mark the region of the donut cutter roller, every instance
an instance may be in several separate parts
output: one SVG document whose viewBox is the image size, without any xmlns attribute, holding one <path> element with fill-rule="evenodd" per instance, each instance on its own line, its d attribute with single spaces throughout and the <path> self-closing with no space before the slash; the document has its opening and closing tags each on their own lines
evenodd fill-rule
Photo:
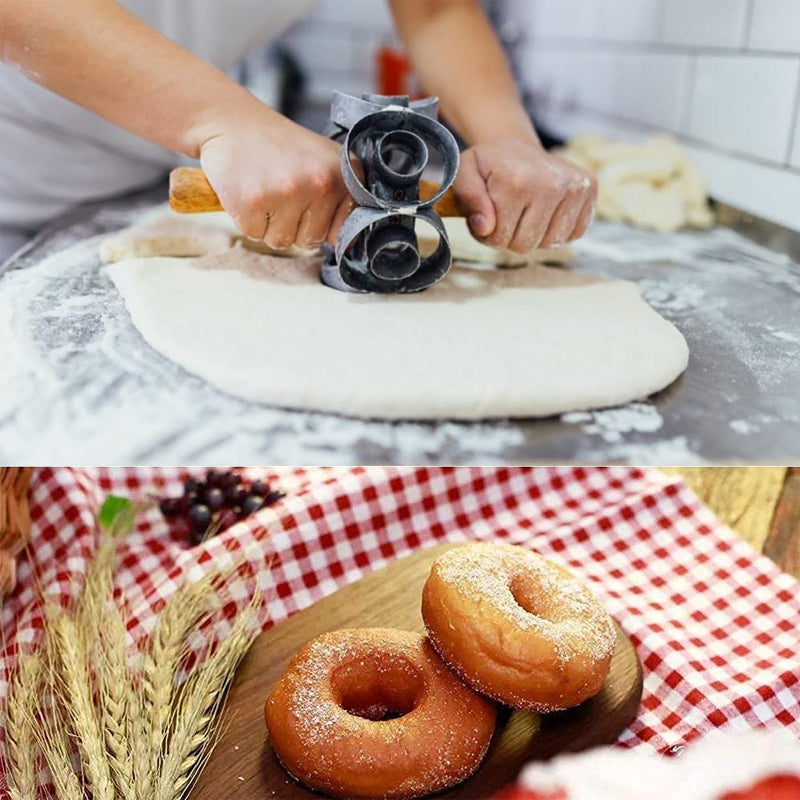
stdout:
<svg viewBox="0 0 800 800">
<path fill-rule="evenodd" d="M 448 238 L 442 219 L 433 207 L 453 183 L 458 169 L 459 151 L 455 138 L 438 120 L 438 98 L 410 101 L 407 96 L 388 96 L 365 94 L 360 98 L 335 91 L 331 111 L 331 137 L 342 142 L 341 169 L 345 184 L 357 204 L 340 229 L 335 248 L 329 248 L 320 278 L 325 285 L 342 291 L 384 293 L 409 293 L 424 290 L 443 278 L 451 267 L 452 259 Z M 438 157 L 443 173 L 441 185 L 433 195 L 423 200 L 420 196 L 420 180 L 433 152 Z M 418 224 L 431 226 L 438 235 L 438 245 L 431 255 L 421 255 L 417 234 Z M 361 165 L 363 180 L 355 170 L 351 158 Z"/>
</svg>

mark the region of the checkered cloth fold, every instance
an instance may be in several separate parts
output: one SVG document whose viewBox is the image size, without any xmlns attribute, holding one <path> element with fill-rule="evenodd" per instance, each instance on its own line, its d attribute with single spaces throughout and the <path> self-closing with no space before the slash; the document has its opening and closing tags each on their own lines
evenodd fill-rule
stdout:
<svg viewBox="0 0 800 800">
<path fill-rule="evenodd" d="M 345 584 L 412 551 L 445 540 L 495 539 L 523 545 L 562 563 L 586 580 L 633 640 L 645 668 L 644 696 L 639 715 L 618 742 L 666 751 L 715 727 L 783 726 L 800 735 L 800 586 L 722 525 L 679 480 L 660 473 L 626 468 L 372 468 L 243 470 L 248 479 L 262 478 L 286 491 L 287 497 L 196 548 L 189 547 L 184 531 L 166 522 L 155 507 L 142 514 L 136 531 L 122 545 L 116 583 L 132 613 L 131 635 L 137 640 L 152 628 L 155 611 L 180 583 L 216 567 L 242 563 L 268 596 L 263 626 L 275 624 Z M 33 529 L 30 545 L 19 564 L 19 585 L 1 609 L 6 652 L 0 663 L 0 699 L 5 696 L 8 673 L 18 648 L 31 648 L 43 624 L 34 588 L 34 575 L 47 592 L 65 602 L 79 593 L 98 535 L 94 517 L 103 497 L 111 492 L 139 499 L 158 494 L 181 494 L 180 482 L 193 471 L 174 469 L 61 469 L 40 469 L 33 478 L 31 502 Z M 243 603 L 252 586 L 243 581 L 232 600 Z"/>
</svg>

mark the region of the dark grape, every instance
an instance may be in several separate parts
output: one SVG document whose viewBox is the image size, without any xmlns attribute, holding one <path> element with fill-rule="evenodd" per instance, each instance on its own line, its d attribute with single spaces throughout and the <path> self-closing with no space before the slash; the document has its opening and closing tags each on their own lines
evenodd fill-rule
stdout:
<svg viewBox="0 0 800 800">
<path fill-rule="evenodd" d="M 184 483 L 184 494 L 188 496 L 192 494 L 197 495 L 201 490 L 202 486 L 201 482 L 194 478 L 188 478 Z"/>
<path fill-rule="evenodd" d="M 225 502 L 227 505 L 232 507 L 241 506 L 248 493 L 241 485 L 236 485 L 225 489 Z"/>
<path fill-rule="evenodd" d="M 201 504 L 194 504 L 189 511 L 189 517 L 193 530 L 205 532 L 211 521 L 211 511 L 207 505 Z"/>
<path fill-rule="evenodd" d="M 211 511 L 217 511 L 222 508 L 224 501 L 224 496 L 222 490 L 218 488 L 213 487 L 206 490 L 204 497 L 205 505 L 207 505 Z"/>
<path fill-rule="evenodd" d="M 209 469 L 206 474 L 206 482 L 209 487 L 215 487 L 219 488 L 221 486 L 221 482 L 224 478 L 224 474 L 222 471 L 215 469 Z"/>
<path fill-rule="evenodd" d="M 159 506 L 161 512 L 165 518 L 173 518 L 178 516 L 183 512 L 184 508 L 182 498 L 165 498 L 160 501 Z"/>
<path fill-rule="evenodd" d="M 261 509 L 264 505 L 264 498 L 258 495 L 250 494 L 244 499 L 241 508 L 242 516 L 247 516 Z"/>
<path fill-rule="evenodd" d="M 232 471 L 224 473 L 220 481 L 220 488 L 225 490 L 239 485 L 240 479 L 236 473 Z"/>
<path fill-rule="evenodd" d="M 269 506 L 275 503 L 279 500 L 285 496 L 284 493 L 278 490 L 275 490 L 268 493 L 264 499 L 265 505 Z"/>
<path fill-rule="evenodd" d="M 257 480 L 251 483 L 250 489 L 250 493 L 258 496 L 262 497 L 266 496 L 269 492 L 269 488 L 265 481 Z"/>
</svg>

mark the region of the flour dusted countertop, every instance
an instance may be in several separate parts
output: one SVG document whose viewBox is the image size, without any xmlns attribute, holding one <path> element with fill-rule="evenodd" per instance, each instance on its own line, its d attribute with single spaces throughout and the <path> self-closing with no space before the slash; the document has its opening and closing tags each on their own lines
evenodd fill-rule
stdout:
<svg viewBox="0 0 800 800">
<path fill-rule="evenodd" d="M 655 397 L 615 408 L 535 421 L 462 423 L 374 422 L 271 408 L 231 398 L 176 366 L 151 349 L 134 329 L 124 305 L 100 266 L 97 250 L 102 234 L 128 225 L 138 214 L 165 196 L 164 187 L 130 197 L 77 209 L 55 223 L 5 266 L 0 277 L 0 361 L 3 365 L 3 387 L 0 391 L 0 459 L 92 463 L 229 463 L 236 462 L 353 464 L 366 463 L 629 462 L 643 464 L 733 461 L 786 463 L 800 452 L 800 266 L 786 255 L 758 244 L 729 228 L 663 235 L 607 223 L 597 223 L 588 237 L 578 244 L 570 269 L 637 282 L 649 304 L 681 330 L 692 351 L 688 370 L 676 383 Z"/>
</svg>

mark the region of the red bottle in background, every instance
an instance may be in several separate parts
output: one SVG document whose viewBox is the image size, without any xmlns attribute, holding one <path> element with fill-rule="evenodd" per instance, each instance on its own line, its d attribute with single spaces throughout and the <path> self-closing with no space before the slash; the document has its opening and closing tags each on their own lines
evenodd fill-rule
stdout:
<svg viewBox="0 0 800 800">
<path fill-rule="evenodd" d="M 412 76 L 410 61 L 400 46 L 394 44 L 384 43 L 377 49 L 375 70 L 376 82 L 376 93 L 384 95 L 414 95 Z"/>
</svg>

